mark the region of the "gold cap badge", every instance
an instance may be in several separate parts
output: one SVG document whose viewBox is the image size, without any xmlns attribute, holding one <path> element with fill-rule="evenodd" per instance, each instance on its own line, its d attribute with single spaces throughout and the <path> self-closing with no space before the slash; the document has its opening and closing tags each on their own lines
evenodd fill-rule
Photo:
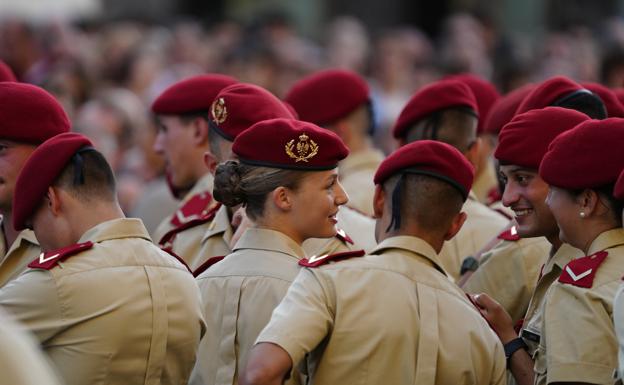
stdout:
<svg viewBox="0 0 624 385">
<path fill-rule="evenodd" d="M 227 109 L 225 105 L 225 102 L 223 98 L 218 98 L 212 103 L 211 110 L 212 118 L 214 122 L 218 124 L 222 124 L 226 120 L 227 116 Z"/>
<path fill-rule="evenodd" d="M 298 141 L 295 146 L 295 139 L 290 140 L 285 146 L 285 151 L 287 155 L 295 160 L 296 163 L 301 161 L 306 162 L 311 158 L 317 155 L 319 148 L 318 144 L 311 139 L 304 133 L 299 136 Z"/>
</svg>

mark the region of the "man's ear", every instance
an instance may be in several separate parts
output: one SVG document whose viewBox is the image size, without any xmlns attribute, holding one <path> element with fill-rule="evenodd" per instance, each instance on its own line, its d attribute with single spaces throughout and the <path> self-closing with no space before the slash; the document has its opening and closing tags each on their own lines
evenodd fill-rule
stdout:
<svg viewBox="0 0 624 385">
<path fill-rule="evenodd" d="M 459 212 L 453 219 L 451 224 L 444 237 L 445 240 L 447 241 L 451 239 L 459 232 L 463 225 L 468 215 L 464 212 Z"/>
<path fill-rule="evenodd" d="M 60 190 L 55 187 L 49 186 L 46 195 L 46 202 L 47 206 L 50 211 L 54 216 L 58 216 L 61 212 L 62 208 L 62 203 L 61 194 Z"/>
<path fill-rule="evenodd" d="M 290 211 L 293 206 L 293 201 L 291 193 L 291 190 L 283 186 L 279 186 L 270 193 L 271 198 L 274 205 L 279 209 L 283 211 Z"/>
<path fill-rule="evenodd" d="M 203 145 L 208 142 L 209 128 L 208 122 L 205 118 L 201 117 L 196 117 L 193 121 L 193 134 L 194 142 L 199 145 Z"/>
<path fill-rule="evenodd" d="M 376 185 L 375 188 L 373 200 L 373 210 L 374 218 L 379 219 L 383 216 L 384 209 L 386 198 L 386 194 L 381 185 Z"/>
</svg>

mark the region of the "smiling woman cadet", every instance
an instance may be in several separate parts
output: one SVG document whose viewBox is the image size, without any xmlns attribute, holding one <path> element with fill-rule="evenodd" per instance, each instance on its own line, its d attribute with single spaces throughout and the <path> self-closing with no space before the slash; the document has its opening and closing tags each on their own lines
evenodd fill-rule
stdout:
<svg viewBox="0 0 624 385">
<path fill-rule="evenodd" d="M 621 219 L 622 203 L 613 198 L 613 187 L 624 164 L 621 150 L 624 146 L 624 119 L 611 118 L 604 120 L 588 120 L 557 137 L 551 144 L 541 163 L 539 174 L 551 186 L 546 201 L 559 226 L 561 240 L 583 251 L 585 256 L 571 261 L 564 268 L 557 282 L 553 284 L 547 294 L 543 320 L 543 333 L 535 366 L 537 384 L 568 382 L 600 384 L 613 383 L 613 374 L 617 366 L 617 344 L 612 317 L 613 298 L 624 273 L 624 232 Z"/>
<path fill-rule="evenodd" d="M 298 263 L 305 256 L 300 243 L 309 238 L 333 237 L 336 233 L 336 215 L 340 207 L 349 200 L 337 178 L 337 163 L 348 155 L 348 150 L 338 136 L 313 124 L 289 119 L 274 119 L 257 123 L 236 138 L 232 149 L 239 161 L 228 161 L 218 166 L 215 179 L 214 198 L 228 206 L 242 204 L 254 225 L 245 232 L 234 248 L 233 252 L 199 276 L 198 281 L 206 310 L 207 334 L 201 344 L 202 356 L 212 358 L 207 362 L 198 363 L 195 374 L 206 384 L 237 383 L 238 375 L 245 365 L 248 351 L 299 271 Z M 299 373 L 293 373 L 289 383 L 299 383 Z"/>
</svg>

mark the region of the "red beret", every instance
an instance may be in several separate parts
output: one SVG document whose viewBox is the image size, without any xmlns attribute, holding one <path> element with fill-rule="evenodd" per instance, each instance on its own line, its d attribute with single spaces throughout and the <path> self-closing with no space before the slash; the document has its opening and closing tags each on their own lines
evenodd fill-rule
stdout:
<svg viewBox="0 0 624 385">
<path fill-rule="evenodd" d="M 17 82 L 17 80 L 11 68 L 4 62 L 0 60 L 0 82 Z"/>
<path fill-rule="evenodd" d="M 40 143 L 55 135 L 70 131 L 70 122 L 63 108 L 55 98 L 43 89 L 29 84 L 13 82 L 0 82 L 0 138 L 36 144 Z"/>
<path fill-rule="evenodd" d="M 286 95 L 285 99 L 298 113 L 299 119 L 321 125 L 332 123 L 344 117 L 369 100 L 369 88 L 365 80 L 355 73 L 349 71 L 332 69 L 317 72 L 296 82 Z"/>
<path fill-rule="evenodd" d="M 290 112 L 285 104 L 275 96 L 268 91 L 258 86 L 244 83 L 239 83 L 227 87 L 221 90 L 216 97 L 212 105 L 210 113 L 211 125 L 219 134 L 229 141 L 233 141 L 240 133 L 259 121 L 277 118 L 281 118 L 294 119 L 295 118 Z"/>
<path fill-rule="evenodd" d="M 347 157 L 349 151 L 340 138 L 331 131 L 321 128 L 312 123 L 289 119 L 278 118 L 259 122 L 237 136 L 234 142 L 232 149 L 242 163 L 254 165 L 288 169 L 315 170 L 327 170 L 337 167 L 338 162 Z"/>
<path fill-rule="evenodd" d="M 36 148 L 24 165 L 16 181 L 13 200 L 13 226 L 17 231 L 24 230 L 27 220 L 31 217 L 45 195 L 48 189 L 54 182 L 68 163 L 73 155 L 80 149 L 87 146 L 92 146 L 92 142 L 86 137 L 77 133 L 63 133 L 48 140 Z"/>
<path fill-rule="evenodd" d="M 485 119 L 484 128 L 484 132 L 496 135 L 498 135 L 503 126 L 512 120 L 519 105 L 526 96 L 535 88 L 535 84 L 527 84 L 510 92 L 494 103 Z"/>
<path fill-rule="evenodd" d="M 615 183 L 624 166 L 624 158 L 621 153 L 624 146 L 624 118 L 609 118 L 602 120 L 588 120 L 578 125 L 573 129 L 563 133 L 553 140 L 544 156 L 539 169 L 539 174 L 548 184 L 567 189 L 573 189 L 596 188 Z"/>
<path fill-rule="evenodd" d="M 582 83 L 581 85 L 595 94 L 599 96 L 606 108 L 608 117 L 624 117 L 624 108 L 614 92 L 610 89 L 600 84 L 596 83 Z"/>
<path fill-rule="evenodd" d="M 403 146 L 388 156 L 380 165 L 374 177 L 374 184 L 381 184 L 394 175 L 401 173 L 407 173 L 427 175 L 446 181 L 458 189 L 465 200 L 472 186 L 474 175 L 474 169 L 465 156 L 458 150 L 452 146 L 442 142 L 427 140 L 419 140 Z"/>
<path fill-rule="evenodd" d="M 477 132 L 480 134 L 484 132 L 485 128 L 485 119 L 489 114 L 494 104 L 501 98 L 499 93 L 491 83 L 475 75 L 466 73 L 447 77 L 447 79 L 453 79 L 458 80 L 469 86 L 475 97 L 478 108 L 477 113 L 483 118 L 478 121 Z"/>
<path fill-rule="evenodd" d="M 624 169 L 620 174 L 616 183 L 614 190 L 614 195 L 617 199 L 624 200 Z"/>
<path fill-rule="evenodd" d="M 467 85 L 458 80 L 449 79 L 435 82 L 419 90 L 408 102 L 401 112 L 393 129 L 393 134 L 395 138 L 400 138 L 404 136 L 407 129 L 418 121 L 439 110 L 460 106 L 468 107 L 478 114 L 478 107 L 473 93 Z"/>
<path fill-rule="evenodd" d="M 624 88 L 617 88 L 612 90 L 614 93 L 619 102 L 624 106 Z"/>
<path fill-rule="evenodd" d="M 534 109 L 540 109 L 551 105 L 559 99 L 576 91 L 584 89 L 581 85 L 566 77 L 562 76 L 557 76 L 547 80 L 540 84 L 532 91 L 528 94 L 519 106 L 516 112 L 518 114 Z"/>
<path fill-rule="evenodd" d="M 154 113 L 164 115 L 180 115 L 189 113 L 209 110 L 214 99 L 218 92 L 229 85 L 237 83 L 236 79 L 229 76 L 217 74 L 209 74 L 196 76 L 180 81 L 167 88 L 153 103 L 151 108 Z"/>
<path fill-rule="evenodd" d="M 557 107 L 547 107 L 543 109 L 529 111 L 515 116 L 509 123 L 504 126 L 499 135 L 499 142 L 494 155 L 502 164 L 512 164 L 537 170 L 544 155 L 553 139 L 563 132 L 573 128 L 582 122 L 590 119 L 587 115 L 574 110 Z"/>
</svg>

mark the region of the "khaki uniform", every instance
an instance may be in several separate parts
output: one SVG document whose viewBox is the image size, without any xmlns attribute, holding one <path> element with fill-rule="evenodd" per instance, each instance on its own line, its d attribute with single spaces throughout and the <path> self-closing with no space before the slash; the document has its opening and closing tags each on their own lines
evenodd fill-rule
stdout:
<svg viewBox="0 0 624 385">
<path fill-rule="evenodd" d="M 200 244 L 200 259 L 204 261 L 215 256 L 224 256 L 231 253 L 230 243 L 234 232 L 233 228 L 232 228 L 227 206 L 221 205 L 217 211 L 214 218 L 209 224 Z"/>
<path fill-rule="evenodd" d="M 197 280 L 202 295 L 204 315 L 207 325 L 207 332 L 201 342 L 196 366 L 191 379 L 191 384 L 220 385 L 231 385 L 237 383 L 239 374 L 245 367 L 248 353 L 258 335 L 270 319 L 272 311 L 279 303 L 299 270 L 298 261 L 305 256 L 300 246 L 284 234 L 272 230 L 256 228 L 248 228 L 234 247 L 234 252 L 201 274 Z M 298 376 L 294 375 L 287 383 L 298 383 Z"/>
<path fill-rule="evenodd" d="M 34 233 L 30 230 L 22 230 L 11 246 L 7 251 L 4 234 L 0 234 L 0 287 L 4 286 L 11 280 L 17 278 L 20 274 L 28 269 L 27 265 L 39 255 L 41 251 L 40 247 Z"/>
<path fill-rule="evenodd" d="M 478 200 L 479 201 L 485 204 L 488 202 L 488 195 L 491 189 L 498 187 L 498 181 L 494 164 L 493 160 L 488 160 L 485 168 L 481 174 L 474 180 L 472 187 L 473 192 Z"/>
<path fill-rule="evenodd" d="M 618 339 L 618 343 L 619 347 L 618 352 L 618 377 L 620 380 L 624 379 L 624 284 L 621 283 L 619 288 L 615 296 L 613 310 L 613 316 L 616 335 Z"/>
<path fill-rule="evenodd" d="M 192 271 L 198 267 L 210 257 L 200 254 L 201 242 L 209 228 L 210 224 L 219 205 L 212 197 L 213 183 L 213 178 L 211 174 L 206 174 L 200 179 L 184 198 L 177 210 L 160 224 L 154 234 L 154 238 L 160 246 L 171 251 L 183 259 Z M 202 204 L 192 205 L 197 199 Z M 190 203 L 193 207 L 189 207 Z"/>
<path fill-rule="evenodd" d="M 500 233 L 508 224 L 509 220 L 499 213 L 478 202 L 472 191 L 461 209 L 467 214 L 467 218 L 461 229 L 455 237 L 445 243 L 438 257 L 442 266 L 449 275 L 456 281 L 459 277 L 462 263 L 465 258 L 472 255 L 473 256 L 489 241 Z"/>
<path fill-rule="evenodd" d="M 448 280 L 439 263 L 432 247 L 418 237 L 400 236 L 383 240 L 370 256 L 302 270 L 256 341 L 277 344 L 287 351 L 294 363 L 299 363 L 309 352 L 308 365 L 312 384 L 505 384 L 505 360 L 502 346 L 497 337 L 462 291 Z"/>
<path fill-rule="evenodd" d="M 544 237 L 537 237 L 514 240 L 501 240 L 495 247 L 481 256 L 479 267 L 462 287 L 467 292 L 476 294 L 481 293 L 486 293 L 496 300 L 509 314 L 515 323 L 524 317 L 528 308 L 529 302 L 537 284 L 541 268 L 548 258 L 551 245 Z"/>
<path fill-rule="evenodd" d="M 34 339 L 19 325 L 13 322 L 10 317 L 3 312 L 0 312 L 0 373 L 2 373 L 2 384 L 30 385 L 60 385 L 61 383 L 45 357 L 40 350 Z"/>
<path fill-rule="evenodd" d="M 381 151 L 371 148 L 366 150 L 357 152 L 351 154 L 339 164 L 339 174 L 340 182 L 347 193 L 349 197 L 348 205 L 364 213 L 369 216 L 373 216 L 373 199 L 375 187 L 373 182 L 374 176 L 379 165 L 384 160 L 384 155 Z"/>
<path fill-rule="evenodd" d="M 186 268 L 174 258 L 152 244 L 145 228 L 139 219 L 117 219 L 102 223 L 89 230 L 81 237 L 79 245 L 88 245 L 92 242 L 93 246 L 61 261 L 62 257 L 49 270 L 36 268 L 30 269 L 0 290 L 0 304 L 37 337 L 45 353 L 68 385 L 99 384 L 177 384 L 186 383 L 194 362 L 198 343 L 204 329 L 199 291 L 193 278 Z M 63 252 L 57 251 L 55 255 L 42 254 L 33 264 L 47 263 Z"/>
<path fill-rule="evenodd" d="M 613 323 L 613 300 L 624 272 L 624 229 L 620 228 L 603 232 L 591 244 L 588 251 L 589 256 L 572 261 L 565 266 L 558 281 L 554 282 L 546 294 L 542 325 L 542 334 L 535 361 L 536 384 L 544 384 L 556 382 L 583 382 L 595 384 L 614 384 L 613 375 L 617 367 L 618 346 Z M 605 250 L 608 254 L 601 264 L 601 257 L 593 254 Z M 560 282 L 564 277 L 575 284 Z M 589 287 L 579 287 L 585 284 Z"/>
</svg>

